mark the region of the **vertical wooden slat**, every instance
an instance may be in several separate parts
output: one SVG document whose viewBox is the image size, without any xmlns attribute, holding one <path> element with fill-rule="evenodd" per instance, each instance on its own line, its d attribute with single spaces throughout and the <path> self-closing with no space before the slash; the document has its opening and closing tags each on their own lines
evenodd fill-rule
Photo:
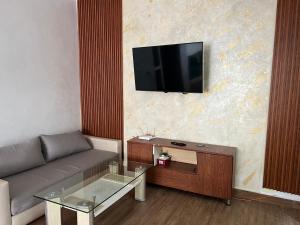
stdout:
<svg viewBox="0 0 300 225">
<path fill-rule="evenodd" d="M 290 193 L 300 194 L 300 0 L 278 0 L 275 40 L 271 89 L 268 127 L 266 151 L 264 177 L 264 187 Z"/>
<path fill-rule="evenodd" d="M 122 0 L 78 0 L 78 16 L 79 38 L 80 60 L 81 101 L 82 121 L 82 128 L 84 133 L 91 135 L 109 138 L 119 139 L 123 139 L 123 104 L 122 47 Z"/>
</svg>

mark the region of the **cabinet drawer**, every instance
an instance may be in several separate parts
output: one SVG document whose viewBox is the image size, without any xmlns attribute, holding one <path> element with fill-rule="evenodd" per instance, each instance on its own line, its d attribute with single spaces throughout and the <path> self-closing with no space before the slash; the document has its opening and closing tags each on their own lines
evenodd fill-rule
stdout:
<svg viewBox="0 0 300 225">
<path fill-rule="evenodd" d="M 197 175 L 195 174 L 190 174 L 170 169 L 162 167 L 163 166 L 157 166 L 155 167 L 150 169 L 147 173 L 147 182 L 155 184 L 187 191 L 198 193 L 197 182 Z"/>
</svg>

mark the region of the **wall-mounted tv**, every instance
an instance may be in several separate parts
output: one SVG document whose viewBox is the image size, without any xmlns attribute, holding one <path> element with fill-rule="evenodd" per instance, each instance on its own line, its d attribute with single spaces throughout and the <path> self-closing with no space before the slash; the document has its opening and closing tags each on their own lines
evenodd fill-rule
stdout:
<svg viewBox="0 0 300 225">
<path fill-rule="evenodd" d="M 190 43 L 166 45 L 146 47 L 133 48 L 133 54 L 136 90 L 143 91 L 181 92 L 184 93 L 203 93 L 203 42 L 193 42 L 195 43 Z"/>
</svg>

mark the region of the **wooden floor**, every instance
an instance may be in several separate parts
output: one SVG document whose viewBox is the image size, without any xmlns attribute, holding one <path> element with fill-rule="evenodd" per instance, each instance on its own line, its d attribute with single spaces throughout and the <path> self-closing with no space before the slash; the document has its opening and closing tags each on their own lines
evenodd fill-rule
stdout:
<svg viewBox="0 0 300 225">
<path fill-rule="evenodd" d="M 134 200 L 132 196 L 127 195 L 109 209 L 95 219 L 95 225 L 300 225 L 300 210 L 271 204 L 253 201 L 246 201 L 234 199 L 230 207 L 218 200 L 213 199 L 185 192 L 154 186 L 147 186 L 147 198 L 146 202 L 139 202 Z M 64 225 L 76 225 L 76 215 L 75 213 L 64 210 L 62 219 Z M 43 217 L 29 225 L 45 225 L 45 218 Z"/>
</svg>

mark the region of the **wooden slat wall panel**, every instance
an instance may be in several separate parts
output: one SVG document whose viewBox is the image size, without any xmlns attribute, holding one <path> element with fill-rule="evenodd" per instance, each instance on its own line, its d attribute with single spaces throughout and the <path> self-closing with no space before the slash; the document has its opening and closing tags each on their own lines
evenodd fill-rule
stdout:
<svg viewBox="0 0 300 225">
<path fill-rule="evenodd" d="M 300 194 L 300 0 L 278 0 L 277 19 L 276 24 L 275 43 L 271 89 L 267 140 L 264 177 L 264 187 L 290 193 Z"/>
<path fill-rule="evenodd" d="M 84 133 L 96 136 L 117 139 L 123 139 L 123 110 L 122 53 L 122 0 L 78 0 L 78 17 L 80 56 L 81 90 L 82 127 Z"/>
</svg>

